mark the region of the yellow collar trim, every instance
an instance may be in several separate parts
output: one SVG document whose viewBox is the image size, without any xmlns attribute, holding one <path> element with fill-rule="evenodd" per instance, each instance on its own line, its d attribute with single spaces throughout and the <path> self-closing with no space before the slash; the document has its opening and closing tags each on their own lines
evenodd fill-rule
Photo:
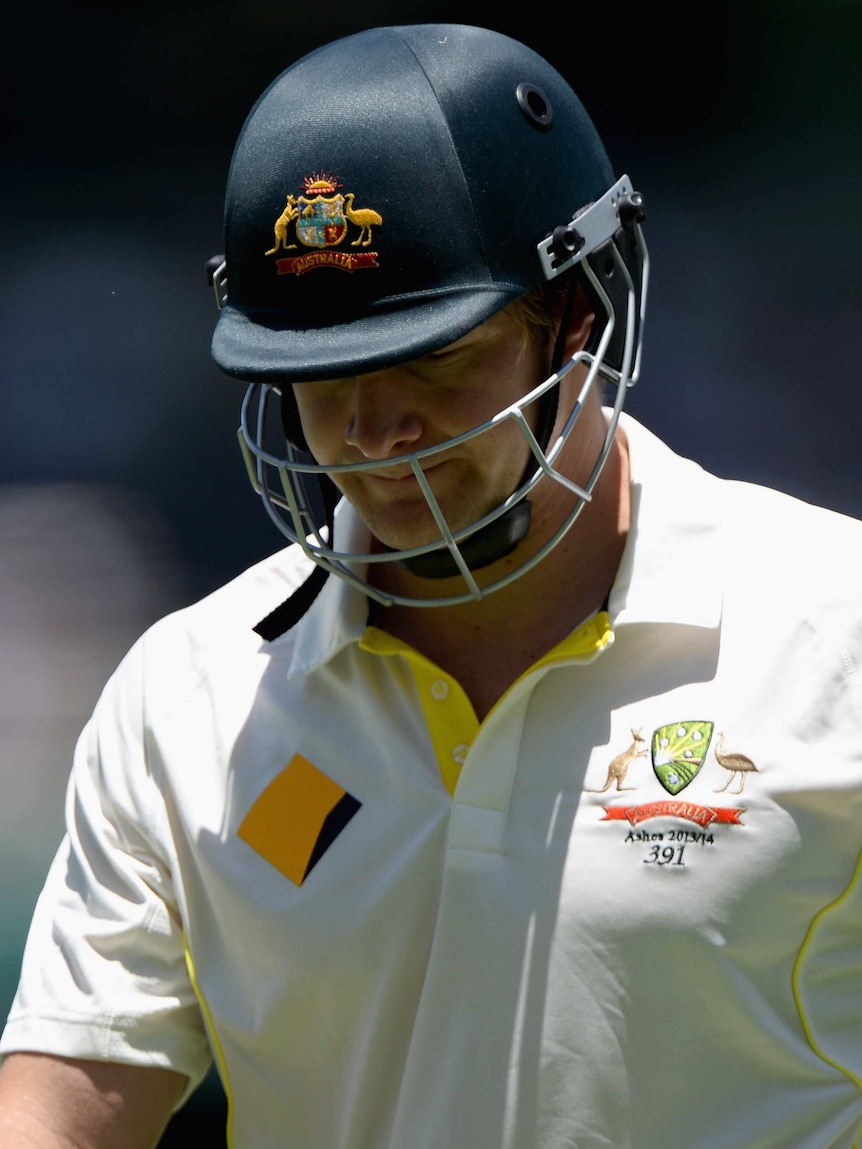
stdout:
<svg viewBox="0 0 862 1149">
<path fill-rule="evenodd" d="M 384 656 L 401 655 L 411 670 L 442 779 L 450 795 L 454 794 L 461 768 L 480 729 L 473 707 L 460 684 L 431 660 L 404 641 L 374 626 L 368 626 L 359 643 L 360 648 L 368 653 Z M 590 661 L 614 640 L 609 614 L 602 610 L 587 620 L 520 676 L 511 689 L 537 670 L 556 663 Z"/>
</svg>

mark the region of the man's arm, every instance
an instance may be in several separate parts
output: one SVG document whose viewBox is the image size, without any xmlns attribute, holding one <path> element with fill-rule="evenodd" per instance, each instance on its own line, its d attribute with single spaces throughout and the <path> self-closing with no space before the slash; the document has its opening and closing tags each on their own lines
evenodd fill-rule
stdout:
<svg viewBox="0 0 862 1149">
<path fill-rule="evenodd" d="M 0 1069 L 0 1145 L 5 1149 L 154 1149 L 186 1085 L 186 1076 L 167 1069 L 57 1057 L 31 1053 L 10 1054 Z"/>
</svg>

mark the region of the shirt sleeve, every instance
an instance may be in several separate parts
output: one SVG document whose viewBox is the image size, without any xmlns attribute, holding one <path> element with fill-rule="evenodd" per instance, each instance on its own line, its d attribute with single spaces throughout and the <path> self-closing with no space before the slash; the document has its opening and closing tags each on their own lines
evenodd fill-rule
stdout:
<svg viewBox="0 0 862 1149">
<path fill-rule="evenodd" d="M 66 802 L 66 835 L 55 858 L 35 910 L 24 953 L 21 978 L 0 1045 L 0 1052 L 29 1051 L 169 1068 L 188 1076 L 191 1091 L 208 1071 L 211 1057 L 202 1016 L 187 968 L 185 937 L 174 889 L 176 865 L 164 799 L 148 767 L 143 695 L 143 640 L 134 647 L 108 683 L 93 716 L 78 741 Z"/>
</svg>

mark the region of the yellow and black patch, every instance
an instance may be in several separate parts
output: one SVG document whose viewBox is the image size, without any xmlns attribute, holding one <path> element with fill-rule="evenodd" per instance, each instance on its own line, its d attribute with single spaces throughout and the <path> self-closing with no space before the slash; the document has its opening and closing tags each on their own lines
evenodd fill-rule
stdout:
<svg viewBox="0 0 862 1149">
<path fill-rule="evenodd" d="M 281 773 L 268 785 L 249 810 L 238 830 L 239 837 L 299 887 L 319 860 L 360 808 L 360 802 L 301 755 L 296 754 Z"/>
</svg>

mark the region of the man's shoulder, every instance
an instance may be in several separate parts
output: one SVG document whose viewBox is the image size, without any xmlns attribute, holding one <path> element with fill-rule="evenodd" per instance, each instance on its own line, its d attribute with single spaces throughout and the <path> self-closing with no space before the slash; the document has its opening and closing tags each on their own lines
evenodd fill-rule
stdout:
<svg viewBox="0 0 862 1149">
<path fill-rule="evenodd" d="M 629 418 L 624 425 L 630 438 L 635 437 L 640 474 L 654 498 L 681 505 L 688 518 L 697 517 L 698 507 L 702 508 L 702 521 L 716 518 L 726 536 L 736 536 L 762 554 L 765 548 L 777 547 L 801 561 L 816 555 L 817 548 L 844 545 L 852 548 L 862 546 L 862 519 L 810 502 L 763 483 L 732 477 L 723 477 L 706 470 L 694 460 L 680 455 L 650 431 Z"/>
<path fill-rule="evenodd" d="M 151 647 L 168 647 L 185 643 L 198 650 L 213 650 L 219 647 L 257 649 L 262 641 L 253 628 L 266 616 L 294 593 L 307 580 L 315 565 L 298 546 L 293 545 L 280 550 L 247 568 L 235 577 L 202 598 L 164 617 L 151 627 L 144 638 Z"/>
<path fill-rule="evenodd" d="M 859 615 L 861 603 L 856 573 L 862 568 L 862 521 L 847 515 L 771 488 L 741 481 L 723 480 L 722 484 L 723 510 L 721 556 L 727 570 L 736 569 L 740 581 L 761 589 L 775 601 L 792 601 L 795 595 L 816 614 L 836 606 Z"/>
<path fill-rule="evenodd" d="M 632 470 L 640 489 L 638 497 L 640 533 L 646 537 L 640 545 L 661 557 L 654 569 L 663 569 L 662 564 L 683 564 L 686 580 L 698 581 L 708 576 L 738 601 L 757 602 L 763 611 L 791 609 L 794 614 L 810 616 L 831 613 L 836 607 L 862 616 L 855 572 L 862 568 L 862 520 L 816 504 L 761 483 L 715 475 L 693 461 L 679 455 L 650 432 L 630 420 L 626 428 L 634 448 Z"/>
<path fill-rule="evenodd" d="M 862 520 L 765 485 L 735 479 L 716 479 L 716 488 L 720 496 L 725 537 L 763 559 L 771 557 L 777 562 L 803 570 L 812 569 L 822 575 L 830 568 L 840 572 L 852 558 L 862 556 Z"/>
</svg>

